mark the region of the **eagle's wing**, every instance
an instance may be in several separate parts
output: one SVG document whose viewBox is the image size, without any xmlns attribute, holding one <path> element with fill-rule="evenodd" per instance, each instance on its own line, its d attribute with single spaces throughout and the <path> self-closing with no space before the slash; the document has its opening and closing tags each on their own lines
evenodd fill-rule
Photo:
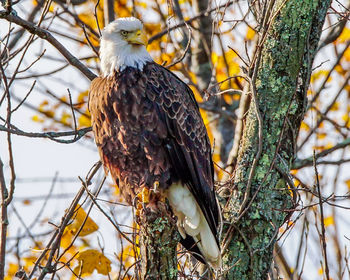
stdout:
<svg viewBox="0 0 350 280">
<path fill-rule="evenodd" d="M 166 125 L 168 130 L 168 136 L 166 147 L 170 160 L 179 180 L 187 186 L 194 196 L 204 215 L 214 236 L 216 236 L 218 221 L 218 207 L 215 196 L 213 176 L 213 165 L 211 157 L 211 149 L 209 140 L 206 129 L 199 111 L 198 105 L 190 88 L 174 74 L 156 63 L 150 63 L 144 69 L 144 73 L 147 77 L 146 94 L 152 101 L 156 102 L 159 116 Z"/>
</svg>

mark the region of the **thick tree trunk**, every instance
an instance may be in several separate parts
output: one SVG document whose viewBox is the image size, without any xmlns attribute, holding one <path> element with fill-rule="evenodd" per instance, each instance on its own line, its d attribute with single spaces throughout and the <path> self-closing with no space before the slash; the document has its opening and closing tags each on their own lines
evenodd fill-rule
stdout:
<svg viewBox="0 0 350 280">
<path fill-rule="evenodd" d="M 173 217 L 167 203 L 159 201 L 156 206 L 151 203 L 138 202 L 138 207 L 140 214 L 138 217 L 138 222 L 140 226 L 140 239 L 141 271 L 141 279 L 150 279 L 172 280 L 177 279 L 177 255 L 176 251 L 178 242 L 181 240 L 177 230 L 176 221 Z"/>
<path fill-rule="evenodd" d="M 252 99 L 248 113 L 246 117 L 232 188 L 233 196 L 227 197 L 224 203 L 224 218 L 230 225 L 224 228 L 225 242 L 223 260 L 225 279 L 266 279 L 271 264 L 273 248 L 280 227 L 283 223 L 287 215 L 283 210 L 292 208 L 292 199 L 284 177 L 288 174 L 295 154 L 295 146 L 300 124 L 305 112 L 306 92 L 309 82 L 312 64 L 327 10 L 330 5 L 331 0 L 310 0 L 306 1 L 294 0 L 287 1 L 276 0 L 269 18 L 273 19 L 268 28 L 265 39 L 258 48 L 255 65 L 250 71 L 249 75 L 252 81 L 250 89 Z"/>
</svg>

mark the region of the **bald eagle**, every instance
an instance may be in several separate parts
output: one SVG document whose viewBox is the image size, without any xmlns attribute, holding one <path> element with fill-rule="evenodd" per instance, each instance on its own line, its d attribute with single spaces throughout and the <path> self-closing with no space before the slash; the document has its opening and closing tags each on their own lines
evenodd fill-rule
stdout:
<svg viewBox="0 0 350 280">
<path fill-rule="evenodd" d="M 131 17 L 117 19 L 104 28 L 101 39 L 100 52 L 102 76 L 92 80 L 89 96 L 89 109 L 91 113 L 93 131 L 102 162 L 119 187 L 122 196 L 131 204 L 135 196 L 144 188 L 150 189 L 156 184 L 164 193 L 177 220 L 177 226 L 182 239 L 181 243 L 189 250 L 197 253 L 196 257 L 203 262 L 203 258 L 215 268 L 219 267 L 221 261 L 217 232 L 219 211 L 214 190 L 213 167 L 210 142 L 193 93 L 189 87 L 170 71 L 154 62 L 146 49 L 147 41 L 141 20 Z"/>
</svg>

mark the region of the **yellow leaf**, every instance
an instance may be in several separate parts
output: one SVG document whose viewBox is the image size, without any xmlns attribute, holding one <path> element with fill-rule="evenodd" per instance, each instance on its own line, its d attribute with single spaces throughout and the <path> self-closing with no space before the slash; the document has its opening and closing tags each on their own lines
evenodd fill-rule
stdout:
<svg viewBox="0 0 350 280">
<path fill-rule="evenodd" d="M 87 127 L 91 126 L 91 119 L 88 117 L 84 115 L 81 115 L 78 120 L 79 127 Z"/>
<path fill-rule="evenodd" d="M 218 62 L 218 56 L 216 52 L 212 52 L 211 57 L 212 55 L 211 59 L 212 57 L 212 63 L 215 64 Z"/>
<path fill-rule="evenodd" d="M 299 187 L 301 183 L 300 182 L 299 180 L 294 178 L 294 185 L 297 189 Z"/>
<path fill-rule="evenodd" d="M 54 117 L 55 113 L 54 111 L 50 110 L 43 112 L 47 117 L 52 118 Z"/>
<path fill-rule="evenodd" d="M 139 1 L 141 2 L 136 2 L 135 5 L 138 5 L 136 6 L 141 7 L 145 9 L 147 8 L 147 3 L 145 2 Z"/>
<path fill-rule="evenodd" d="M 127 1 L 125 0 L 118 0 L 120 1 L 115 1 L 115 6 L 114 8 L 115 12 L 118 16 L 119 17 L 130 17 L 131 15 L 131 9 L 127 7 Z"/>
<path fill-rule="evenodd" d="M 327 149 L 331 149 L 334 145 L 330 142 L 328 142 L 325 146 L 324 148 Z"/>
<path fill-rule="evenodd" d="M 44 121 L 45 120 L 37 115 L 33 115 L 35 116 L 32 116 L 32 119 L 33 121 L 43 123 Z"/>
<path fill-rule="evenodd" d="M 87 215 L 83 208 L 78 204 L 76 210 L 75 214 L 73 218 L 73 222 L 66 227 L 61 239 L 61 246 L 65 248 L 66 248 L 70 245 L 71 241 L 76 234 L 80 229 L 83 224 L 84 220 L 86 219 L 85 223 L 79 234 L 79 236 L 85 236 L 90 234 L 98 230 L 98 225 L 89 217 L 87 217 Z"/>
<path fill-rule="evenodd" d="M 118 254 L 118 260 L 122 261 L 122 262 L 126 269 L 133 265 L 135 261 L 135 251 L 133 245 L 130 244 L 123 248 L 123 251 Z M 136 252 L 136 253 L 140 253 L 138 252 Z M 137 248 L 139 248 L 138 246 Z"/>
<path fill-rule="evenodd" d="M 317 133 L 317 139 L 321 140 L 325 138 L 326 138 L 327 134 L 325 133 Z"/>
<path fill-rule="evenodd" d="M 301 131 L 302 130 L 309 131 L 310 130 L 310 126 L 306 123 L 303 121 L 302 122 L 300 126 Z"/>
<path fill-rule="evenodd" d="M 336 101 L 337 102 L 334 102 L 330 109 L 330 111 L 338 111 L 340 107 L 340 102 Z"/>
<path fill-rule="evenodd" d="M 59 98 L 63 103 L 67 103 L 68 101 L 66 96 L 63 96 Z"/>
<path fill-rule="evenodd" d="M 349 179 L 345 181 L 345 183 L 350 191 L 350 179 Z"/>
<path fill-rule="evenodd" d="M 350 29 L 346 27 L 345 27 L 342 32 L 340 36 L 337 39 L 335 43 L 343 43 L 347 42 L 350 38 Z"/>
<path fill-rule="evenodd" d="M 299 170 L 295 169 L 291 169 L 293 170 L 290 170 L 290 172 L 292 175 L 296 175 L 297 174 Z"/>
<path fill-rule="evenodd" d="M 46 100 L 45 100 L 39 105 L 38 110 L 38 111 L 46 115 L 47 117 L 52 118 L 53 118 L 55 114 L 54 111 L 48 109 L 49 102 Z"/>
<path fill-rule="evenodd" d="M 350 61 L 350 49 L 349 48 L 345 51 L 344 56 L 344 58 L 346 61 Z"/>
<path fill-rule="evenodd" d="M 41 102 L 39 106 L 39 111 L 45 111 L 44 108 L 45 107 L 50 103 L 46 100 L 45 100 Z"/>
<path fill-rule="evenodd" d="M 344 124 L 347 128 L 348 127 L 350 126 L 350 119 L 349 114 L 345 114 L 342 116 L 342 120 L 346 123 Z"/>
<path fill-rule="evenodd" d="M 5 280 L 12 280 L 16 277 L 14 277 L 16 273 L 19 269 L 18 265 L 13 263 L 9 263 L 8 270 L 7 269 L 7 274 L 4 279 Z"/>
<path fill-rule="evenodd" d="M 322 77 L 326 77 L 329 73 L 329 71 L 327 70 L 319 70 L 317 71 L 312 74 L 310 82 L 313 83 L 318 80 L 318 79 Z M 332 81 L 331 80 L 331 77 L 329 77 L 327 81 L 328 82 Z"/>
<path fill-rule="evenodd" d="M 323 145 L 316 145 L 318 146 L 313 146 L 312 149 L 314 150 L 321 151 L 325 150 L 325 146 Z"/>
<path fill-rule="evenodd" d="M 78 204 L 76 209 L 77 209 L 75 214 L 73 223 L 72 223 L 65 228 L 70 231 L 73 235 L 74 234 L 79 230 L 85 219 L 86 219 L 85 223 L 82 229 L 79 234 L 79 236 L 85 236 L 94 232 L 98 230 L 98 225 L 89 217 L 87 217 L 87 215 L 83 208 Z"/>
<path fill-rule="evenodd" d="M 325 217 L 324 220 L 324 226 L 327 227 L 331 225 L 334 225 L 334 220 L 333 216 L 327 216 L 329 217 Z"/>
<path fill-rule="evenodd" d="M 111 271 L 111 262 L 107 257 L 102 254 L 100 254 L 99 259 L 99 265 L 97 267 L 97 271 L 99 274 L 106 275 Z"/>
<path fill-rule="evenodd" d="M 321 268 L 323 267 L 319 268 L 318 273 L 319 275 L 323 275 L 323 268 Z"/>
<path fill-rule="evenodd" d="M 340 75 L 344 76 L 347 72 L 347 70 L 346 70 L 339 64 L 335 67 L 336 73 L 337 71 Z"/>
<path fill-rule="evenodd" d="M 25 205 L 30 205 L 31 204 L 31 200 L 27 199 L 26 199 L 21 202 Z"/>
<path fill-rule="evenodd" d="M 98 250 L 90 249 L 89 249 L 78 254 L 77 261 L 78 259 L 79 263 L 78 266 L 74 268 L 74 273 L 82 276 L 91 275 L 95 269 L 96 269 L 99 274 L 106 275 L 111 271 L 111 261 L 105 256 L 100 252 Z"/>
<path fill-rule="evenodd" d="M 29 257 L 24 257 L 23 259 L 25 263 L 25 267 L 27 268 L 33 265 L 34 265 L 35 261 L 36 263 L 37 257 L 33 256 L 27 256 Z"/>
<path fill-rule="evenodd" d="M 77 105 L 76 103 L 75 107 L 79 108 L 83 107 L 81 106 L 87 102 L 88 92 L 87 90 L 82 92 L 78 95 L 77 101 Z"/>
<path fill-rule="evenodd" d="M 253 28 L 248 27 L 247 33 L 246 35 L 246 39 L 250 41 L 251 40 L 253 39 L 256 33 L 255 30 L 251 29 Z"/>
</svg>

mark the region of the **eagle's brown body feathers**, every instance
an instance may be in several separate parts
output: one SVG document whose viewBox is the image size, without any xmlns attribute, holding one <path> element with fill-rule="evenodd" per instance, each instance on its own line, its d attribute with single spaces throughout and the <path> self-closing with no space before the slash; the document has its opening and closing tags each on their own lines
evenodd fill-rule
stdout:
<svg viewBox="0 0 350 280">
<path fill-rule="evenodd" d="M 122 196 L 131 204 L 134 197 L 143 187 L 152 188 L 155 181 L 159 181 L 159 187 L 165 190 L 175 183 L 185 184 L 194 196 L 204 215 L 215 237 L 218 220 L 218 210 L 213 187 L 213 168 L 210 144 L 203 121 L 200 115 L 198 106 L 189 87 L 168 70 L 157 64 L 150 62 L 145 65 L 142 71 L 135 68 L 129 67 L 106 78 L 97 78 L 92 82 L 89 99 L 89 109 L 91 113 L 94 134 L 101 158 L 119 187 Z"/>
</svg>

